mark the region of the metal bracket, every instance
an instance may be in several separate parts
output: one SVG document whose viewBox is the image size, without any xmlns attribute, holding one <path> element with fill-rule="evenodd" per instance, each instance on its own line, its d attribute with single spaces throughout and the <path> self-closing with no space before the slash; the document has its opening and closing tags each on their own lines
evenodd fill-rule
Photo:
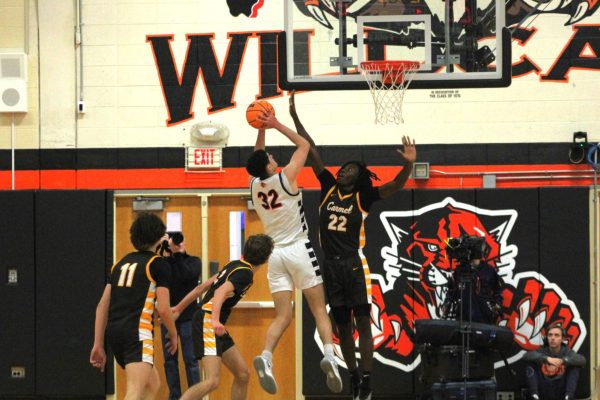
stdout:
<svg viewBox="0 0 600 400">
<path fill-rule="evenodd" d="M 341 67 L 343 68 L 354 67 L 357 66 L 353 64 L 353 62 L 352 57 L 330 57 L 330 66 L 333 67 Z"/>
<path fill-rule="evenodd" d="M 437 54 L 435 66 L 445 65 L 446 63 L 446 56 L 447 55 L 443 54 L 442 55 L 438 55 Z M 456 54 L 451 54 L 447 57 L 449 58 L 450 64 L 460 64 L 460 55 Z"/>
</svg>

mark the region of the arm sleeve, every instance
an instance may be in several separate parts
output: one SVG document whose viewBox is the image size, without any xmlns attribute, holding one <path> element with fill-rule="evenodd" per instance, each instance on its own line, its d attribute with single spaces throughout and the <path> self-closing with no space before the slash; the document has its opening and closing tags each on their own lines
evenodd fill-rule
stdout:
<svg viewBox="0 0 600 400">
<path fill-rule="evenodd" d="M 573 367 L 581 367 L 585 366 L 586 362 L 586 360 L 584 356 L 579 354 L 572 350 L 569 350 L 569 351 L 565 357 L 563 357 L 563 360 L 566 366 Z"/>
<path fill-rule="evenodd" d="M 317 175 L 317 177 L 321 185 L 321 193 L 320 200 L 322 201 L 329 190 L 336 184 L 336 180 L 332 173 L 328 170 L 327 169 L 323 169 L 319 175 Z"/>
<path fill-rule="evenodd" d="M 531 351 L 527 352 L 523 358 L 523 361 L 540 365 L 546 362 L 547 357 L 542 352 L 538 350 L 533 350 L 535 351 Z"/>
<path fill-rule="evenodd" d="M 373 203 L 381 199 L 378 189 L 373 187 L 363 190 L 359 193 L 361 206 L 363 210 L 369 212 L 371 207 Z"/>
<path fill-rule="evenodd" d="M 247 268 L 240 268 L 233 271 L 229 276 L 227 280 L 233 284 L 236 295 L 242 292 L 252 283 L 253 278 L 253 274 L 251 270 Z"/>
<path fill-rule="evenodd" d="M 150 269 L 150 274 L 155 281 L 157 287 L 169 287 L 171 279 L 171 267 L 169 263 L 162 257 L 158 257 L 151 262 Z"/>
</svg>

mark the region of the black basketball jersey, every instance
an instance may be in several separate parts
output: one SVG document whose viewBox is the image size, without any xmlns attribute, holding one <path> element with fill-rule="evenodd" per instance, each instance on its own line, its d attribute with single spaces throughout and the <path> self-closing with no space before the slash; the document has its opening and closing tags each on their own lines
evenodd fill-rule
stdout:
<svg viewBox="0 0 600 400">
<path fill-rule="evenodd" d="M 369 188 L 360 192 L 341 193 L 332 174 L 327 169 L 317 176 L 321 184 L 320 225 L 320 241 L 326 258 L 330 259 L 336 256 L 348 256 L 357 253 L 359 249 L 363 247 L 365 242 L 364 221 L 372 203 L 380 198 L 376 188 Z"/>
<path fill-rule="evenodd" d="M 234 287 L 234 291 L 231 297 L 227 298 L 221 306 L 220 315 L 220 322 L 224 325 L 232 309 L 246 293 L 253 283 L 253 266 L 249 263 L 243 260 L 235 260 L 227 264 L 219 273 L 216 280 L 204 296 L 202 300 L 202 310 L 212 312 L 212 301 L 215 291 L 227 281 L 231 282 Z"/>
<path fill-rule="evenodd" d="M 137 332 L 139 340 L 152 339 L 154 326 L 153 317 L 155 306 L 157 287 L 168 287 L 171 273 L 170 266 L 167 261 L 153 252 L 147 251 L 129 253 L 112 267 L 110 276 L 111 292 L 108 323 L 111 327 L 129 335 Z"/>
</svg>

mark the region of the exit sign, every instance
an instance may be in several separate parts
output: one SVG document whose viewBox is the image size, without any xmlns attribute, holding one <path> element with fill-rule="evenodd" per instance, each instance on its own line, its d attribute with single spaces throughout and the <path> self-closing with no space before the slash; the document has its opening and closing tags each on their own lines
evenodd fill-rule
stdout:
<svg viewBox="0 0 600 400">
<path fill-rule="evenodd" d="M 220 170 L 222 167 L 222 148 L 218 147 L 187 147 L 186 158 L 186 168 L 189 170 Z"/>
</svg>

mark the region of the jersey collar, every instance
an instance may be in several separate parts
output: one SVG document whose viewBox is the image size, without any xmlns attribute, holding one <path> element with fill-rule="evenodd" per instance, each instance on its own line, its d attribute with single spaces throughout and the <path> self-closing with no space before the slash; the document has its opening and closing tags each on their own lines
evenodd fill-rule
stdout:
<svg viewBox="0 0 600 400">
<path fill-rule="evenodd" d="M 242 259 L 240 261 L 245 264 L 249 266 L 251 270 L 254 270 L 254 268 L 252 264 Z"/>
</svg>

